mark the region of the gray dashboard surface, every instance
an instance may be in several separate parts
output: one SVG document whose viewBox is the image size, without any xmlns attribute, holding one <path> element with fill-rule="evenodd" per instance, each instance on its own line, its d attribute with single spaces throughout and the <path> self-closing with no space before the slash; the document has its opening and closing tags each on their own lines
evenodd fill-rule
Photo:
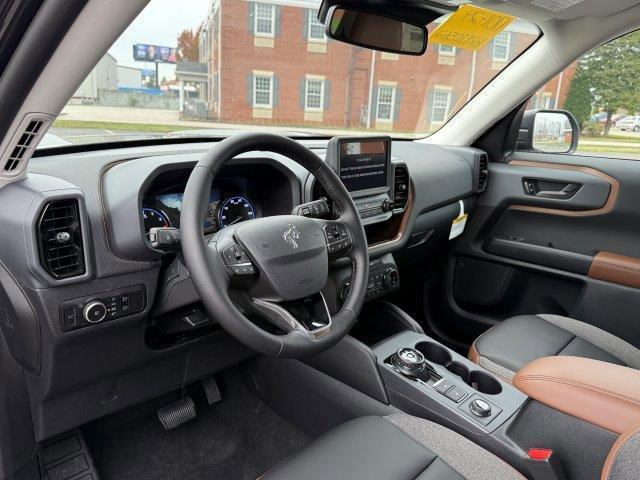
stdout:
<svg viewBox="0 0 640 480">
<path fill-rule="evenodd" d="M 40 156 L 32 160 L 29 166 L 29 173 L 38 173 L 65 180 L 79 189 L 84 196 L 89 220 L 95 260 L 95 277 L 100 278 L 151 268 L 158 264 L 151 256 L 139 258 L 126 258 L 116 253 L 110 244 L 105 209 L 105 177 L 110 170 L 128 171 L 131 165 L 130 175 L 144 175 L 145 171 L 150 173 L 174 162 L 182 163 L 197 162 L 202 154 L 212 147 L 213 143 L 143 146 L 68 154 Z M 472 168 L 468 159 L 463 158 L 459 150 L 453 151 L 443 147 L 410 141 L 394 141 L 392 147 L 394 160 L 406 163 L 409 169 L 414 195 L 409 230 L 417 215 L 468 196 L 474 193 Z M 256 158 L 273 158 L 280 162 L 298 179 L 300 193 L 310 174 L 294 162 L 283 157 L 263 152 L 258 152 L 245 155 Z M 327 146 L 327 140 L 303 140 L 303 144 L 321 155 Z M 126 192 L 130 185 L 110 183 L 109 189 L 125 189 L 125 195 L 137 192 Z M 302 202 L 311 200 L 303 197 Z M 116 224 L 111 228 L 120 228 Z M 401 249 L 402 243 L 396 246 Z"/>
</svg>

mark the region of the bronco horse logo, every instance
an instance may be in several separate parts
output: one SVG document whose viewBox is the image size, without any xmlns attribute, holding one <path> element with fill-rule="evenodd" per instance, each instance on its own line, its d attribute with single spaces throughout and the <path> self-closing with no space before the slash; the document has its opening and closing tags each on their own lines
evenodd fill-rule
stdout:
<svg viewBox="0 0 640 480">
<path fill-rule="evenodd" d="M 283 239 L 295 249 L 300 248 L 298 243 L 301 237 L 301 234 L 295 225 L 289 225 L 288 229 L 284 231 L 282 235 Z"/>
</svg>

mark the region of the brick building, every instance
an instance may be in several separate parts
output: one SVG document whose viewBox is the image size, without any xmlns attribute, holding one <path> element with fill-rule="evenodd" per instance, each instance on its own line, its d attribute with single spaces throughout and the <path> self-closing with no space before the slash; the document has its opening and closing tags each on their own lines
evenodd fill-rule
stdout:
<svg viewBox="0 0 640 480">
<path fill-rule="evenodd" d="M 264 0 L 260 2 L 241 0 L 213 0 L 200 37 L 200 61 L 207 64 L 209 75 L 207 99 L 211 118 L 218 121 L 240 123 L 261 123 L 295 126 L 314 125 L 412 132 L 434 131 L 532 42 L 538 34 L 533 26 L 517 20 L 479 52 L 473 52 L 430 43 L 425 55 L 417 57 L 402 56 L 374 51 L 330 40 L 325 37 L 323 25 L 317 21 L 317 0 Z M 536 103 L 550 108 L 564 103 L 570 79 L 557 77 L 536 94 Z"/>
</svg>

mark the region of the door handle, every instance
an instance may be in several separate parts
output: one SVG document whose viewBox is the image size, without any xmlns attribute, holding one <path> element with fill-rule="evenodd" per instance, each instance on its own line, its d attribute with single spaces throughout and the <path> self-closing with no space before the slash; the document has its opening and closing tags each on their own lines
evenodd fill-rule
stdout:
<svg viewBox="0 0 640 480">
<path fill-rule="evenodd" d="M 560 181 L 525 178 L 522 180 L 524 193 L 529 196 L 540 198 L 563 200 L 572 198 L 581 188 L 582 184 L 574 182 L 566 182 Z"/>
</svg>

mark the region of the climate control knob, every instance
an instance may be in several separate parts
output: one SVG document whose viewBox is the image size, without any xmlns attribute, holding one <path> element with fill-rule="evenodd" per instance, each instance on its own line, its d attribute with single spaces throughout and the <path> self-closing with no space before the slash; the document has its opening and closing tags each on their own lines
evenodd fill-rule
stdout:
<svg viewBox="0 0 640 480">
<path fill-rule="evenodd" d="M 92 301 L 87 303 L 83 310 L 83 316 L 86 321 L 90 323 L 98 323 L 102 321 L 106 316 L 107 311 L 106 307 L 102 302 L 98 301 Z"/>
<path fill-rule="evenodd" d="M 399 282 L 399 273 L 396 268 L 392 267 L 392 268 L 387 269 L 384 275 L 384 282 L 387 288 L 394 288 L 398 286 Z"/>
</svg>

